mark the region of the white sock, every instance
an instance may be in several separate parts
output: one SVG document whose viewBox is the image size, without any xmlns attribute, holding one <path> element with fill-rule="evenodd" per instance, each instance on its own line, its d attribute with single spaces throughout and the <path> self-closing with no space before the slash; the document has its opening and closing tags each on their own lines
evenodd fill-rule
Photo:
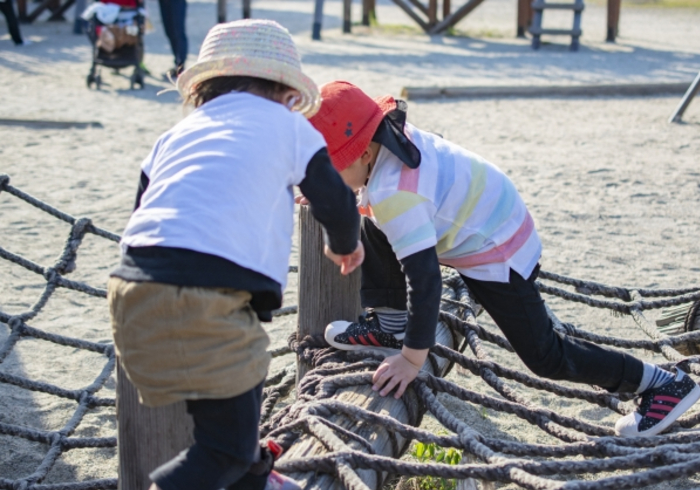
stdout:
<svg viewBox="0 0 700 490">
<path fill-rule="evenodd" d="M 641 393 L 648 390 L 660 387 L 667 384 L 675 379 L 675 376 L 670 372 L 658 367 L 656 365 L 645 362 L 643 362 L 644 368 L 642 380 L 638 388 L 635 393 Z"/>
<path fill-rule="evenodd" d="M 386 307 L 379 307 L 373 309 L 379 321 L 380 327 L 383 332 L 394 334 L 401 333 L 405 331 L 407 323 L 407 310 L 398 310 Z"/>
</svg>

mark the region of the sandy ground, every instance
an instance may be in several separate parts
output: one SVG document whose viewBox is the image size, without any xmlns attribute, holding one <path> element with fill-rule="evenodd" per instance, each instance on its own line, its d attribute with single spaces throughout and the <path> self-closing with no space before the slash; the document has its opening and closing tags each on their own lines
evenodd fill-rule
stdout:
<svg viewBox="0 0 700 490">
<path fill-rule="evenodd" d="M 409 119 L 421 128 L 435 131 L 496 163 L 511 176 L 529 205 L 544 243 L 543 269 L 615 285 L 647 287 L 680 287 L 700 284 L 700 100 L 686 112 L 685 124 L 669 125 L 666 121 L 680 100 L 679 96 L 619 97 L 410 101 Z M 310 41 L 312 2 L 255 0 L 252 15 L 277 19 L 295 35 L 307 72 L 319 83 L 337 79 L 351 80 L 372 95 L 399 94 L 403 86 L 495 85 L 600 82 L 690 82 L 700 68 L 700 9 L 624 8 L 618 44 L 605 44 L 605 6 L 591 4 L 584 13 L 582 47 L 578 53 L 568 52 L 568 37 L 551 38 L 538 53 L 531 50 L 528 41 L 515 39 L 515 0 L 488 0 L 456 27 L 473 37 L 430 37 L 418 34 L 406 15 L 386 0 L 378 2 L 378 21 L 386 28 L 371 30 L 356 26 L 352 35 L 339 34 L 341 3 L 327 2 L 322 43 Z M 153 74 L 144 90 L 130 91 L 127 77 L 105 72 L 103 90 L 87 90 L 84 82 L 90 66 L 90 47 L 85 37 L 71 34 L 72 23 L 49 23 L 43 19 L 21 28 L 33 45 L 16 48 L 0 30 L 0 118 L 101 122 L 102 128 L 47 129 L 0 125 L 0 174 L 9 174 L 13 185 L 76 217 L 89 216 L 98 226 L 120 233 L 131 211 L 140 163 L 158 136 L 184 115 L 175 93 L 155 94 L 169 85 L 160 75 L 171 66 L 172 58 L 159 21 L 157 2 L 147 1 L 155 31 L 146 37 L 146 64 Z M 33 339 L 23 339 L 0 365 L 5 372 L 75 390 L 91 383 L 105 363 L 102 356 Z M 4 193 L 0 193 L 0 246 L 43 265 L 51 265 L 60 253 L 69 227 Z M 111 342 L 105 301 L 61 289 L 30 324 L 36 328 L 97 342 Z M 60 430 L 74 414 L 76 403 L 0 383 L 0 422 L 44 430 Z M 72 482 L 117 476 L 116 451 L 85 449 L 65 452 L 43 482 Z M 43 278 L 5 261 L 0 261 L 0 311 L 13 314 L 27 311 L 42 292 Z M 534 442 L 553 442 L 539 431 L 515 418 L 445 399 L 449 407 L 484 433 Z M 559 317 L 598 332 L 633 338 L 643 337 L 630 319 L 552 299 L 550 303 Z M 0 477 L 12 480 L 32 475 L 46 453 L 46 445 L 0 435 Z M 74 278 L 104 288 L 108 271 L 119 261 L 117 245 L 88 235 L 81 249 Z M 614 415 L 586 404 L 525 391 L 535 406 L 553 407 L 565 414 L 613 425 Z M 193 61 L 203 37 L 215 21 L 215 4 L 210 1 L 189 2 L 188 27 Z M 111 408 L 90 411 L 74 435 L 107 437 L 115 435 L 115 413 Z M 281 346 L 294 327 L 296 317 L 284 317 L 268 327 L 275 347 Z M 473 389 L 493 394 L 478 380 L 455 370 L 450 379 Z M 697 477 L 655 486 L 660 489 L 690 488 L 700 484 Z M 296 304 L 296 278 L 292 275 L 285 296 L 286 305 Z M 549 25 L 568 26 L 571 17 L 545 17 Z M 519 360 L 493 349 L 494 358 L 518 366 Z M 229 2 L 229 17 L 240 16 L 240 2 Z M 113 378 L 98 395 L 114 396 Z M 9 333 L 5 325 L 0 325 L 0 346 Z M 441 429 L 427 416 L 425 427 Z M 354 18 L 359 20 L 359 5 L 354 5 Z M 297 263 L 296 248 L 290 262 Z"/>
</svg>

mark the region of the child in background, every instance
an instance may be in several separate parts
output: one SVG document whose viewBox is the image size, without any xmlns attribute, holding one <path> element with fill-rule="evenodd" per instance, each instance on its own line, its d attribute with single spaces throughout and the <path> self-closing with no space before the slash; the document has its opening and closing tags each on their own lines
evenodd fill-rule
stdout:
<svg viewBox="0 0 700 490">
<path fill-rule="evenodd" d="M 442 287 L 440 264 L 452 267 L 458 271 L 475 298 L 493 318 L 525 365 L 540 377 L 597 385 L 611 392 L 636 392 L 642 396 L 638 410 L 617 420 L 616 433 L 622 436 L 652 436 L 664 430 L 700 398 L 700 387 L 676 365 L 672 373 L 627 354 L 555 332 L 535 283 L 542 247 L 531 216 L 512 182 L 503 172 L 474 153 L 406 123 L 406 104 L 389 96 L 372 99 L 348 82 L 332 82 L 321 87 L 322 107 L 310 121 L 325 137 L 333 164 L 347 185 L 360 194 L 362 219 L 361 238 L 367 255 L 362 267 L 361 302 L 367 313 L 356 322 L 335 321 L 326 328 L 326 340 L 336 348 L 350 350 L 377 347 L 400 352 L 385 359 L 373 376 L 374 387 L 383 397 L 396 387 L 395 398 L 400 397 L 422 367 L 435 336 Z"/>
<path fill-rule="evenodd" d="M 293 225 L 293 186 L 298 185 L 311 203 L 313 216 L 324 226 L 327 236 L 327 253 L 347 275 L 363 261 L 355 196 L 332 167 L 323 138 L 305 118 L 317 111 L 320 101 L 317 85 L 301 72 L 299 56 L 290 34 L 274 21 L 245 20 L 215 25 L 205 38 L 198 61 L 178 78 L 177 87 L 187 103 L 196 107 L 189 115 L 159 138 L 143 165 L 136 206 L 122 237 L 123 261 L 109 279 L 108 294 L 116 351 L 125 370 L 145 406 L 158 406 L 184 400 L 194 422 L 194 445 L 151 473 L 152 490 L 299 490 L 297 483 L 273 471 L 274 446 L 260 448 L 258 431 L 262 391 L 270 359 L 266 349 L 270 341 L 259 321 L 271 321 L 271 311 L 280 307 L 287 275 Z"/>
</svg>

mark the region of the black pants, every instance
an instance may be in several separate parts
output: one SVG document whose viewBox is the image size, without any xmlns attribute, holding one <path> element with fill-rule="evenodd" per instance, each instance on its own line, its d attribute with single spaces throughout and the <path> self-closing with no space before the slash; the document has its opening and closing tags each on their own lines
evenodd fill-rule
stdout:
<svg viewBox="0 0 700 490">
<path fill-rule="evenodd" d="M 172 52 L 174 56 L 175 65 L 178 66 L 184 65 L 188 54 L 188 40 L 186 36 L 186 17 L 187 5 L 186 0 L 159 0 L 162 21 L 165 32 L 171 46 Z"/>
<path fill-rule="evenodd" d="M 539 265 L 527 280 L 511 269 L 509 283 L 477 280 L 461 276 L 474 296 L 494 320 L 525 365 L 537 375 L 545 378 L 583 383 L 599 386 L 612 392 L 633 392 L 640 386 L 643 373 L 643 363 L 634 357 L 622 352 L 561 334 L 555 331 L 535 282 Z M 362 267 L 361 303 L 366 308 L 381 306 L 405 310 L 407 295 L 405 277 L 386 237 L 370 220 L 365 218 L 362 224 L 361 238 L 367 254 Z"/>
<path fill-rule="evenodd" d="M 187 400 L 187 411 L 192 415 L 194 423 L 194 444 L 170 461 L 156 469 L 149 477 L 163 490 L 218 490 L 225 488 L 232 490 L 258 490 L 249 483 L 242 485 L 235 485 L 248 471 L 254 461 L 254 457 L 260 450 L 258 442 L 258 431 L 261 407 L 263 382 L 251 390 L 238 396 L 226 399 L 194 400 Z M 263 489 L 265 484 L 264 479 L 260 484 L 259 490 Z"/>
<path fill-rule="evenodd" d="M 6 19 L 7 24 L 9 33 L 13 41 L 17 45 L 22 44 L 23 40 L 21 35 L 19 29 L 17 18 L 14 11 L 12 0 L 0 0 L 0 10 L 4 15 Z"/>
</svg>

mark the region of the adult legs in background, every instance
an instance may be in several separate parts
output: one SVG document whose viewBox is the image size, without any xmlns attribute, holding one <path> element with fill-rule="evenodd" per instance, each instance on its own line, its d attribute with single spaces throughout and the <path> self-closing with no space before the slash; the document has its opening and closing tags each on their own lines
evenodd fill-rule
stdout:
<svg viewBox="0 0 700 490">
<path fill-rule="evenodd" d="M 176 77 L 184 67 L 188 52 L 188 42 L 185 29 L 186 19 L 187 4 L 186 0 L 159 0 L 162 21 L 166 35 L 170 43 L 174 57 L 175 67 L 175 73 Z"/>
<path fill-rule="evenodd" d="M 0 0 L 0 8 L 6 19 L 9 33 L 15 45 L 22 45 L 24 42 L 19 29 L 19 25 L 14 10 L 12 0 Z"/>
</svg>

